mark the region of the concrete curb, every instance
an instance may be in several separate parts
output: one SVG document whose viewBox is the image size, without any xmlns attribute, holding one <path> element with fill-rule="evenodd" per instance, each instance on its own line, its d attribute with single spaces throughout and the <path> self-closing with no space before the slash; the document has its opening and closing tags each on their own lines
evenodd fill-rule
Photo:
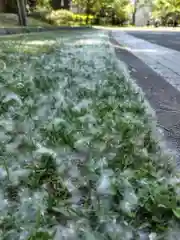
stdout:
<svg viewBox="0 0 180 240">
<path fill-rule="evenodd" d="M 51 28 L 51 26 L 49 27 L 21 27 L 5 28 L 0 28 L 0 36 L 7 35 L 21 34 L 26 33 L 30 33 L 43 32 L 50 31 L 67 30 L 85 30 L 92 29 L 92 27 L 83 27 L 85 26 L 79 27 L 62 26 L 59 27 L 53 26 Z"/>
</svg>

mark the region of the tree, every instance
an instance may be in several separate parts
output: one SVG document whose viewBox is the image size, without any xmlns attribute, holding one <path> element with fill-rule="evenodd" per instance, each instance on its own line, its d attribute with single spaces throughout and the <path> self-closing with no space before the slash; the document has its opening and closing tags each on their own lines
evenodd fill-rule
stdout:
<svg viewBox="0 0 180 240">
<path fill-rule="evenodd" d="M 113 7 L 115 14 L 120 21 L 122 23 L 123 23 L 127 20 L 128 20 L 130 12 L 130 4 L 129 0 L 114 0 L 112 7 Z"/>
<path fill-rule="evenodd" d="M 90 14 L 92 13 L 98 17 L 107 17 L 111 18 L 111 20 L 112 24 L 116 22 L 116 23 L 119 22 L 120 24 L 127 20 L 129 16 L 129 12 L 130 0 L 73 0 L 73 4 L 74 2 L 78 7 L 79 9 L 83 9 L 87 16 L 86 23 L 88 23 L 89 15 Z"/>
<path fill-rule="evenodd" d="M 26 14 L 27 16 L 26 11 L 26 2 L 23 0 L 17 0 L 17 9 L 18 13 L 19 23 L 21 26 L 27 26 L 27 19 Z"/>
<path fill-rule="evenodd" d="M 133 8 L 132 17 L 132 24 L 135 25 L 136 18 L 136 14 L 139 1 L 140 0 L 135 0 L 133 4 Z"/>
<path fill-rule="evenodd" d="M 174 22 L 179 18 L 180 14 L 180 0 L 155 0 L 153 7 L 153 15 L 158 18 L 167 22 L 168 18 L 168 17 L 172 17 Z"/>
</svg>

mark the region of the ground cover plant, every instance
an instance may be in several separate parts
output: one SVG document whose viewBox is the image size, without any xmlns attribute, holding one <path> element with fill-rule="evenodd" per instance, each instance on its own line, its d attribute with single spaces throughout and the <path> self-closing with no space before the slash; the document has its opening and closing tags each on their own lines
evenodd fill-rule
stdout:
<svg viewBox="0 0 180 240">
<path fill-rule="evenodd" d="M 0 73 L 0 152 L 0 240 L 38 240 L 83 239 L 87 240 L 116 239 L 121 240 L 148 239 L 174 239 L 179 236 L 178 228 L 180 215 L 179 200 L 179 183 L 178 176 L 173 167 L 163 154 L 154 138 L 143 99 L 120 70 L 118 63 L 108 41 L 106 33 L 96 31 L 74 32 L 50 32 L 33 35 L 8 37 L 0 39 L 1 50 Z"/>
</svg>

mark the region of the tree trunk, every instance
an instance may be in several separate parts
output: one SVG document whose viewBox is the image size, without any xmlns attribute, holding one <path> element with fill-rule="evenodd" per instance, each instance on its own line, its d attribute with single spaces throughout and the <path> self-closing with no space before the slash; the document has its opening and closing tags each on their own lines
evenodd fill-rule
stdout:
<svg viewBox="0 0 180 240">
<path fill-rule="evenodd" d="M 132 25 L 135 25 L 136 23 L 136 14 L 137 10 L 138 0 L 135 0 L 134 4 L 134 8 L 132 16 Z"/>
<path fill-rule="evenodd" d="M 136 21 L 136 11 L 138 10 L 134 9 L 132 16 L 132 25 L 135 25 Z"/>
<path fill-rule="evenodd" d="M 27 26 L 27 18 L 25 2 L 24 0 L 17 0 L 18 17 L 19 21 L 19 25 L 23 26 Z"/>
<path fill-rule="evenodd" d="M 111 24 L 114 25 L 116 25 L 116 17 L 115 12 L 116 11 L 112 10 L 111 20 Z"/>
<path fill-rule="evenodd" d="M 90 4 L 89 0 L 88 0 L 86 6 L 86 25 L 88 25 L 89 20 L 90 8 Z"/>
</svg>

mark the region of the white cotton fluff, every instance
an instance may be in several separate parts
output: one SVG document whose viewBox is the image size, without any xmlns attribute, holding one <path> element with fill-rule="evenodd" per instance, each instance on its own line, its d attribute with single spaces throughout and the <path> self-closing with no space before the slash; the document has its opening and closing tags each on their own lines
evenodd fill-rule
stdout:
<svg viewBox="0 0 180 240">
<path fill-rule="evenodd" d="M 40 156 L 44 154 L 50 155 L 56 157 L 56 154 L 53 150 L 39 145 L 37 151 L 34 153 L 38 156 L 39 154 Z"/>
<path fill-rule="evenodd" d="M 113 194 L 113 190 L 111 182 L 111 177 L 113 176 L 113 172 L 109 171 L 104 171 L 101 176 L 98 182 L 97 188 L 97 192 L 100 194 Z"/>
<path fill-rule="evenodd" d="M 0 180 L 2 180 L 7 176 L 7 172 L 4 168 L 0 167 Z"/>
<path fill-rule="evenodd" d="M 149 236 L 149 240 L 156 240 L 157 238 L 157 234 L 155 233 L 151 233 Z"/>
<path fill-rule="evenodd" d="M 54 239 L 55 240 L 75 240 L 76 238 L 76 232 L 73 225 L 72 224 L 68 227 L 58 226 L 56 228 L 56 233 Z"/>
<path fill-rule="evenodd" d="M 132 189 L 127 189 L 126 191 L 125 189 L 124 195 L 124 199 L 121 201 L 120 206 L 123 211 L 129 213 L 135 208 L 138 202 L 138 198 L 137 197 Z"/>
<path fill-rule="evenodd" d="M 7 199 L 4 198 L 4 195 L 2 191 L 0 191 L 0 210 L 2 211 L 8 206 L 8 202 Z M 2 216 L 2 213 L 1 214 Z"/>
<path fill-rule="evenodd" d="M 20 98 L 17 94 L 13 93 L 8 93 L 4 99 L 3 102 L 5 103 L 13 100 L 20 104 L 21 106 L 22 104 L 22 102 Z"/>
</svg>

